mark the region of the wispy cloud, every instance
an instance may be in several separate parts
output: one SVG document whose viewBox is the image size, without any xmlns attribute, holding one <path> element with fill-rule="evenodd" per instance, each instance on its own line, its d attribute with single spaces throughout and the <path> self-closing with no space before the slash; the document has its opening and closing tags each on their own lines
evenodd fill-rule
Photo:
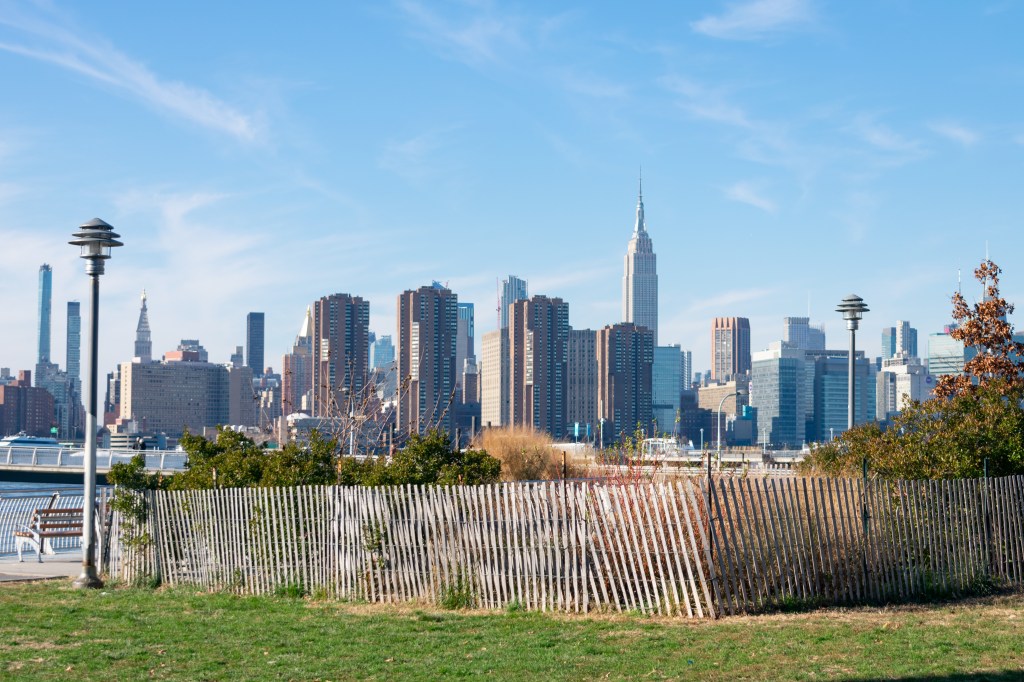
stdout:
<svg viewBox="0 0 1024 682">
<path fill-rule="evenodd" d="M 919 141 L 901 135 L 887 126 L 876 121 L 872 116 L 859 116 L 850 127 L 850 131 L 872 146 L 882 151 L 897 153 L 917 153 L 923 150 Z"/>
<path fill-rule="evenodd" d="M 963 125 L 952 121 L 937 121 L 928 124 L 928 128 L 938 135 L 965 147 L 970 147 L 976 144 L 980 140 L 981 136 L 979 133 Z"/>
<path fill-rule="evenodd" d="M 449 18 L 415 0 L 403 0 L 397 4 L 412 26 L 414 35 L 440 51 L 444 56 L 474 66 L 501 61 L 501 55 L 507 48 L 522 49 L 526 43 L 522 33 L 522 21 L 516 17 L 501 15 L 485 5 L 475 5 L 469 17 Z"/>
<path fill-rule="evenodd" d="M 995 16 L 1000 15 L 1012 10 L 1016 9 L 1019 3 L 1014 0 L 1004 0 L 1004 1 L 993 3 L 986 6 L 983 10 L 983 16 Z"/>
<path fill-rule="evenodd" d="M 730 101 L 722 90 L 709 88 L 687 78 L 673 75 L 660 78 L 659 83 L 664 88 L 680 97 L 678 104 L 684 111 L 697 118 L 743 128 L 750 128 L 753 124 L 744 110 Z"/>
<path fill-rule="evenodd" d="M 822 158 L 831 152 L 822 148 L 820 144 L 802 144 L 795 138 L 790 129 L 794 125 L 793 121 L 777 122 L 753 116 L 743 107 L 735 103 L 733 96 L 727 87 L 710 87 L 677 74 L 661 77 L 658 82 L 665 89 L 677 95 L 676 105 L 689 116 L 731 128 L 740 133 L 731 135 L 729 139 L 739 157 L 757 163 L 789 169 L 796 174 L 799 181 L 805 188 L 820 170 Z"/>
<path fill-rule="evenodd" d="M 730 290 L 708 297 L 703 297 L 686 308 L 683 315 L 692 314 L 708 310 L 714 310 L 718 311 L 731 309 L 743 304 L 766 298 L 772 296 L 777 290 L 770 288 L 755 288 Z"/>
<path fill-rule="evenodd" d="M 561 73 L 559 79 L 566 90 L 573 93 L 595 98 L 606 99 L 616 99 L 626 97 L 629 93 L 629 89 L 623 84 L 614 82 L 596 75 L 579 73 L 580 72 L 566 70 Z"/>
<path fill-rule="evenodd" d="M 754 0 L 747 2 L 729 4 L 724 12 L 718 15 L 710 15 L 690 24 L 694 31 L 716 38 L 732 40 L 758 40 L 784 32 L 808 27 L 813 24 L 816 18 L 813 8 L 809 0 Z"/>
<path fill-rule="evenodd" d="M 922 140 L 902 134 L 884 123 L 880 122 L 875 114 L 860 114 L 855 117 L 852 123 L 841 129 L 867 145 L 856 149 L 852 152 L 869 163 L 868 174 L 876 172 L 879 167 L 898 166 L 918 161 L 928 156 L 929 150 Z"/>
<path fill-rule="evenodd" d="M 0 27 L 7 27 L 9 35 L 0 39 L 0 50 L 55 65 L 130 94 L 155 108 L 209 129 L 247 142 L 255 140 L 261 135 L 261 127 L 255 116 L 243 113 L 204 90 L 184 83 L 163 79 L 140 62 L 121 52 L 101 36 L 87 35 L 57 16 L 31 16 L 14 11 L 6 11 L 0 17 Z"/>
<path fill-rule="evenodd" d="M 872 194 L 863 190 L 855 190 L 850 192 L 846 199 L 846 205 L 834 213 L 833 217 L 846 227 L 847 235 L 850 241 L 856 243 L 863 242 L 870 232 L 878 204 L 877 198 Z"/>
<path fill-rule="evenodd" d="M 609 267 L 599 267 L 601 268 L 578 269 L 556 273 L 544 273 L 528 276 L 530 284 L 530 293 L 541 293 L 552 296 L 558 296 L 561 289 L 577 286 L 591 282 L 606 281 L 608 277 L 613 277 L 619 270 Z"/>
<path fill-rule="evenodd" d="M 777 209 L 776 203 L 763 195 L 761 189 L 754 183 L 742 181 L 734 184 L 724 190 L 726 197 L 733 201 L 749 205 L 769 213 L 775 213 Z"/>
<path fill-rule="evenodd" d="M 385 170 L 391 171 L 411 182 L 419 182 L 439 174 L 442 170 L 438 155 L 446 146 L 451 135 L 460 126 L 451 126 L 446 128 L 427 131 L 407 139 L 391 140 L 386 143 L 378 158 L 378 165 Z"/>
<path fill-rule="evenodd" d="M 5 204 L 26 193 L 26 189 L 24 186 L 14 183 L 0 182 L 0 205 Z"/>
</svg>

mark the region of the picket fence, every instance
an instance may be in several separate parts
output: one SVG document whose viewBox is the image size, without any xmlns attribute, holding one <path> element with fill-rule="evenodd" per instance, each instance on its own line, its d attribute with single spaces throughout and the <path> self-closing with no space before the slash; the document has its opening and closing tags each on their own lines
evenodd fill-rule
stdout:
<svg viewBox="0 0 1024 682">
<path fill-rule="evenodd" d="M 879 603 L 935 594 L 968 594 L 992 584 L 1024 584 L 1024 477 L 922 482 L 725 476 L 667 481 L 514 483 L 473 487 L 406 486 L 386 488 L 309 487 L 147 492 L 148 520 L 137 529 L 116 518 L 117 566 L 122 577 L 255 594 L 297 589 L 328 596 L 381 602 L 458 600 L 482 607 L 499 608 L 515 603 L 529 609 L 578 612 L 626 610 L 701 618 L 755 612 L 795 604 Z M 131 541 L 144 532 L 146 543 Z"/>
</svg>

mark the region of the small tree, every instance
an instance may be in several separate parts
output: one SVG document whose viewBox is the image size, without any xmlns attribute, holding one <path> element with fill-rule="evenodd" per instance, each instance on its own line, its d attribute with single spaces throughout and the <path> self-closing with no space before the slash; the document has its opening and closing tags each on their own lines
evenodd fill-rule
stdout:
<svg viewBox="0 0 1024 682">
<path fill-rule="evenodd" d="M 1012 328 L 1006 317 L 1014 309 L 998 292 L 1000 268 L 986 259 L 974 273 L 984 287 L 983 301 L 970 306 L 959 292 L 953 295 L 953 316 L 959 326 L 950 334 L 979 353 L 965 364 L 964 374 L 941 377 L 932 400 L 913 403 L 894 419 L 889 429 L 883 432 L 876 424 L 865 424 L 844 432 L 839 440 L 817 447 L 802 465 L 804 473 L 832 475 L 857 475 L 865 458 L 873 474 L 888 478 L 952 478 L 981 476 L 987 458 L 991 475 L 1024 474 L 1024 380 L 1019 363 L 1024 354 L 1024 344 L 1013 341 Z"/>
<path fill-rule="evenodd" d="M 980 387 L 996 381 L 1004 395 L 1019 395 L 1024 392 L 1024 380 L 1019 363 L 1024 354 L 1024 343 L 1013 341 L 1013 330 L 1006 317 L 1014 311 L 1014 306 L 1001 297 L 999 290 L 999 277 L 1001 270 L 992 260 L 984 260 L 974 272 L 974 277 L 983 284 L 983 299 L 971 307 L 958 290 L 952 297 L 953 314 L 958 326 L 949 333 L 967 347 L 975 347 L 979 353 L 965 363 L 963 374 L 942 376 L 938 382 L 935 391 L 936 397 L 945 398 L 972 393 Z"/>
</svg>

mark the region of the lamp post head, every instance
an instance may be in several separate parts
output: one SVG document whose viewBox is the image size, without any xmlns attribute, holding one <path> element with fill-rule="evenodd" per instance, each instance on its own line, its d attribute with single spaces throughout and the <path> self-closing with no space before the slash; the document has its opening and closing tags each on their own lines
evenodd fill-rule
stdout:
<svg viewBox="0 0 1024 682">
<path fill-rule="evenodd" d="M 835 311 L 843 314 L 843 319 L 847 321 L 847 326 L 849 330 L 854 331 L 858 328 L 859 322 L 862 318 L 864 312 L 870 311 L 862 298 L 854 294 L 849 294 L 840 302 Z"/>
<path fill-rule="evenodd" d="M 78 232 L 71 235 L 76 238 L 68 243 L 81 247 L 80 257 L 87 260 L 86 273 L 90 275 L 99 275 L 104 273 L 104 261 L 110 258 L 112 247 L 124 246 L 122 242 L 118 241 L 120 235 L 114 232 L 112 226 L 98 218 L 96 218 L 81 225 Z"/>
</svg>

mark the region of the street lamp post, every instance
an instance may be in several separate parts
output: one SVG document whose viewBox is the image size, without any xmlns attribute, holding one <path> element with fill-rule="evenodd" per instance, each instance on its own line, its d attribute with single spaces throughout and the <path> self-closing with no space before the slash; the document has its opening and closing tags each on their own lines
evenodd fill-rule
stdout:
<svg viewBox="0 0 1024 682">
<path fill-rule="evenodd" d="M 80 256 L 86 260 L 86 274 L 91 277 L 90 350 L 87 391 L 88 402 L 85 429 L 83 523 L 83 550 L 82 573 L 73 583 L 76 588 L 98 588 L 104 585 L 97 572 L 96 559 L 95 503 L 96 491 L 96 447 L 97 425 L 98 331 L 99 278 L 104 272 L 106 259 L 110 258 L 112 248 L 123 246 L 113 228 L 101 219 L 96 218 L 81 225 L 69 243 L 81 248 Z"/>
<path fill-rule="evenodd" d="M 864 312 L 870 311 L 862 298 L 854 294 L 849 294 L 839 304 L 836 311 L 842 313 L 844 319 L 850 332 L 850 348 L 848 362 L 848 429 L 853 429 L 855 418 L 855 336 Z"/>
<path fill-rule="evenodd" d="M 723 397 L 719 404 L 716 416 L 717 438 L 718 443 L 717 448 L 717 458 L 720 463 L 721 461 L 722 438 L 721 423 L 722 409 L 726 400 L 734 396 L 746 396 L 749 392 L 744 389 L 738 389 L 738 390 Z"/>
</svg>

